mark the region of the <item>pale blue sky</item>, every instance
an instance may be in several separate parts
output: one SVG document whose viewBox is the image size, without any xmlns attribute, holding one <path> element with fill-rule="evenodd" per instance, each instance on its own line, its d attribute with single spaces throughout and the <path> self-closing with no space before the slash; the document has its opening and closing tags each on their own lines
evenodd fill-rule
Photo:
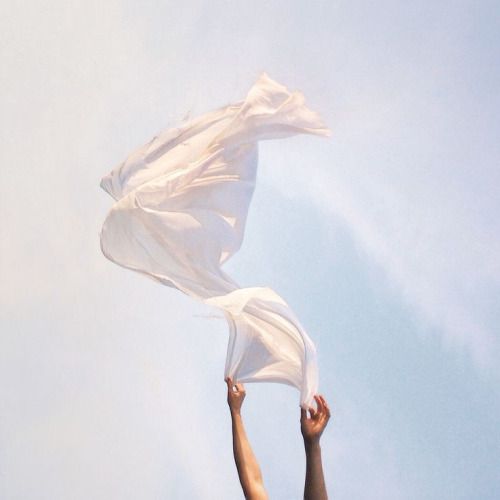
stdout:
<svg viewBox="0 0 500 500">
<path fill-rule="evenodd" d="M 224 321 L 202 317 L 214 312 L 179 294 L 112 264 L 100 254 L 98 232 L 113 200 L 99 188 L 99 180 L 133 149 L 167 126 L 243 97 L 262 70 L 290 88 L 302 90 L 310 107 L 320 112 L 332 131 L 332 138 L 299 137 L 261 144 L 258 181 L 243 247 L 227 267 L 243 286 L 270 285 L 290 303 L 319 349 L 320 386 L 335 414 L 323 440 L 324 463 L 330 495 L 335 499 L 486 500 L 498 498 L 500 487 L 500 306 L 500 247 L 499 54 L 500 12 L 494 2 L 345 2 L 256 1 L 110 2 L 3 2 L 0 6 L 2 184 L 0 188 L 0 497 L 7 499 L 225 499 L 242 498 L 232 458 L 223 380 L 227 327 Z M 304 460 L 298 424 L 298 392 L 284 385 L 249 385 L 244 417 L 272 499 L 301 498 Z"/>
</svg>

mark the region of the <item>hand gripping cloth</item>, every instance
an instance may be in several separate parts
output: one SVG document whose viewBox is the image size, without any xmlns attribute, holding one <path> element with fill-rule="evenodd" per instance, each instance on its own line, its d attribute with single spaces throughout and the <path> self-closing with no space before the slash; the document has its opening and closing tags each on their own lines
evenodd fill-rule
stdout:
<svg viewBox="0 0 500 500">
<path fill-rule="evenodd" d="M 285 301 L 270 288 L 242 288 L 220 268 L 241 246 L 250 202 L 255 186 L 257 163 L 257 145 L 259 140 L 282 138 L 301 133 L 328 135 L 328 131 L 317 114 L 306 108 L 301 92 L 291 92 L 263 73 L 243 101 L 200 116 L 176 128 L 166 130 L 130 154 L 123 163 L 102 179 L 100 186 L 116 200 L 103 225 L 100 237 L 102 251 L 107 258 L 124 267 L 141 273 L 165 285 L 176 288 L 193 298 L 221 309 L 228 321 L 230 332 L 225 370 L 225 374 L 240 382 L 277 382 L 292 385 L 300 391 L 300 401 L 303 408 L 310 406 L 318 387 L 316 353 L 314 345 Z"/>
</svg>

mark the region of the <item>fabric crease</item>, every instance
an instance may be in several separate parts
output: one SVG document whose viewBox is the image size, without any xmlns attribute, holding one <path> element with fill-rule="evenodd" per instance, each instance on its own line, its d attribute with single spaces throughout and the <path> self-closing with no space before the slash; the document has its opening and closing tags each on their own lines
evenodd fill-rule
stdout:
<svg viewBox="0 0 500 500">
<path fill-rule="evenodd" d="M 225 375 L 241 382 L 278 382 L 296 387 L 300 392 L 300 404 L 305 408 L 311 405 L 318 388 L 318 378 L 315 346 L 286 302 L 269 287 L 242 288 L 220 268 L 241 247 L 249 206 L 255 186 L 258 157 L 257 141 L 287 137 L 298 134 L 328 135 L 328 131 L 317 114 L 308 109 L 300 92 L 292 92 L 263 73 L 252 87 L 244 101 L 217 109 L 159 134 L 146 144 L 132 152 L 120 165 L 101 180 L 101 187 L 116 200 L 103 225 L 100 236 L 102 253 L 116 264 L 141 273 L 167 286 L 176 288 L 191 297 L 222 310 L 229 326 L 229 337 L 225 369 Z"/>
</svg>

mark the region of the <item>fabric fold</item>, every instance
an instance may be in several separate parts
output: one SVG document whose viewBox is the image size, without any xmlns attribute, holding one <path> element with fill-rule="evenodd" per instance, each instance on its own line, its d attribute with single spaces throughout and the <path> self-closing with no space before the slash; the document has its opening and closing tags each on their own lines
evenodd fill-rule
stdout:
<svg viewBox="0 0 500 500">
<path fill-rule="evenodd" d="M 101 180 L 101 185 L 116 201 L 104 222 L 100 237 L 102 251 L 107 258 L 124 267 L 141 273 L 165 285 L 176 288 L 193 298 L 219 308 L 224 312 L 230 330 L 225 375 L 242 382 L 277 382 L 292 385 L 300 391 L 301 406 L 306 407 L 312 404 L 318 381 L 315 347 L 291 310 L 281 297 L 269 288 L 242 288 L 220 268 L 241 247 L 249 205 L 254 191 L 258 158 L 258 141 L 286 137 L 301 133 L 328 136 L 328 131 L 317 114 L 306 108 L 301 92 L 291 92 L 263 73 L 242 102 L 207 113 L 176 128 L 166 130 L 132 153 L 116 168 Z"/>
</svg>

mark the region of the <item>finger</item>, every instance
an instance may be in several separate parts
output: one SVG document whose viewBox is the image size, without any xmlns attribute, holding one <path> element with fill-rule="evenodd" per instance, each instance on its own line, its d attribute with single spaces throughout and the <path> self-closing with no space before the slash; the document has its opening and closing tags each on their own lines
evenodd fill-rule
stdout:
<svg viewBox="0 0 500 500">
<path fill-rule="evenodd" d="M 330 409 L 324 397 L 322 396 L 320 396 L 321 399 L 323 403 L 325 409 L 325 413 L 328 419 L 329 417 L 330 419 L 331 413 Z"/>
<path fill-rule="evenodd" d="M 231 377 L 226 377 L 225 379 L 226 385 L 227 383 L 228 388 L 231 388 L 233 384 L 232 385 L 232 381 Z"/>
<path fill-rule="evenodd" d="M 317 409 L 320 414 L 324 413 L 324 406 L 320 396 L 316 395 L 315 394 L 314 398 L 317 404 Z"/>
<path fill-rule="evenodd" d="M 311 407 L 309 408 L 310 418 L 315 418 L 315 417 L 317 413 L 315 409 Z"/>
<path fill-rule="evenodd" d="M 320 400 L 321 402 L 322 408 L 322 412 L 325 416 L 328 415 L 328 407 L 324 398 L 322 395 L 319 395 Z"/>
<path fill-rule="evenodd" d="M 327 407 L 326 410 L 326 415 L 328 419 L 331 417 L 331 412 L 329 407 Z"/>
<path fill-rule="evenodd" d="M 245 392 L 244 385 L 241 383 L 237 383 L 236 385 L 235 383 L 236 391 L 239 392 Z"/>
<path fill-rule="evenodd" d="M 320 396 L 319 396 L 322 402 L 325 409 L 325 410 L 329 410 L 329 407 L 325 399 L 321 394 Z"/>
<path fill-rule="evenodd" d="M 301 421 L 302 421 L 307 419 L 307 410 L 306 410 L 302 408 L 300 409 L 301 417 Z"/>
</svg>

